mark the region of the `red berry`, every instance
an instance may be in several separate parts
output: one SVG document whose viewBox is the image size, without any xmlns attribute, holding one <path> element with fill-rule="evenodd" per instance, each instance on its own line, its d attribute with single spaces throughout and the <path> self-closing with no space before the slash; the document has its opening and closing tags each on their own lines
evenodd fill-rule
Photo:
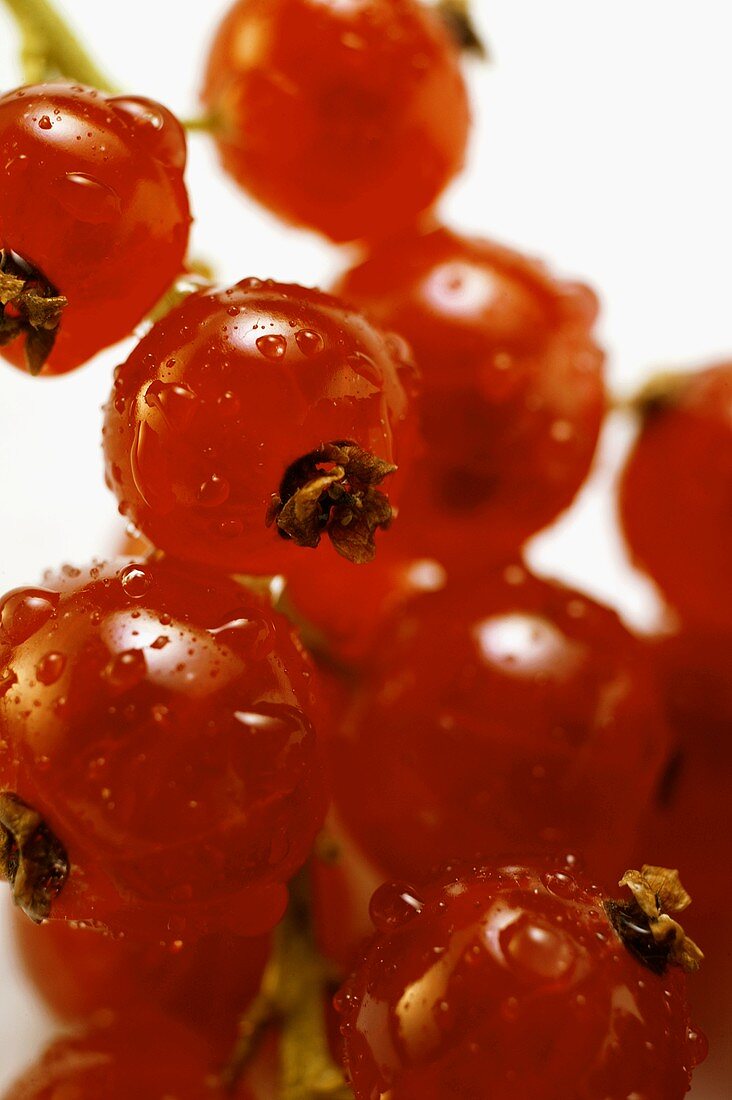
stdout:
<svg viewBox="0 0 732 1100">
<path fill-rule="evenodd" d="M 611 873 L 628 858 L 636 824 L 666 761 L 667 733 L 648 657 L 613 612 L 568 589 L 532 578 L 514 565 L 504 576 L 491 575 L 478 584 L 450 583 L 440 592 L 415 597 L 381 628 L 375 644 L 374 665 L 356 693 L 352 706 L 329 745 L 336 807 L 362 849 L 391 875 L 413 878 L 448 860 L 503 857 L 514 852 L 580 852 L 598 878 Z"/>
<path fill-rule="evenodd" d="M 13 885 L 16 899 L 34 919 L 66 918 L 173 943 L 223 929 L 253 935 L 278 921 L 286 900 L 285 882 L 305 860 L 321 820 L 320 781 L 311 713 L 311 670 L 285 623 L 263 601 L 231 581 L 167 561 L 98 566 L 47 577 L 47 590 L 19 590 L 0 603 L 0 675 L 9 684 L 0 698 L 0 822 L 3 826 L 0 862 Z"/>
<path fill-rule="evenodd" d="M 409 556 L 431 555 L 450 563 L 459 549 L 461 560 L 511 557 L 523 541 L 554 518 L 571 503 L 590 467 L 604 410 L 603 357 L 591 334 L 598 303 L 587 287 L 555 280 L 541 264 L 491 242 L 460 237 L 443 228 L 427 232 L 411 231 L 379 249 L 340 280 L 338 293 L 411 342 L 422 377 L 421 424 L 426 446 L 407 488 L 395 541 Z"/>
<path fill-rule="evenodd" d="M 270 937 L 244 938 L 228 933 L 206 936 L 196 942 L 167 947 L 158 942 L 141 942 L 128 937 L 116 938 L 56 920 L 38 927 L 17 910 L 12 927 L 25 971 L 52 1010 L 66 1020 L 83 1020 L 105 1008 L 130 1013 L 143 1007 L 158 1008 L 179 1022 L 203 1032 L 225 1058 L 234 1047 L 238 1018 L 257 993 L 270 946 Z"/>
<path fill-rule="evenodd" d="M 202 99 L 217 125 L 216 138 L 223 165 L 243 188 L 285 220 L 312 227 L 337 240 L 382 237 L 406 224 L 431 205 L 463 164 L 470 112 L 456 47 L 437 15 L 417 0 L 360 0 L 356 3 L 314 3 L 310 0 L 238 0 L 220 26 L 208 62 Z"/>
<path fill-rule="evenodd" d="M 398 341 L 385 337 L 335 299 L 312 290 L 249 279 L 226 291 L 196 294 L 152 329 L 119 371 L 106 413 L 105 444 L 108 478 L 124 513 L 158 548 L 229 571 L 274 573 L 289 562 L 297 544 L 315 547 L 326 529 L 340 552 L 354 560 L 367 560 L 372 553 L 374 531 L 389 522 L 389 502 L 400 481 L 393 475 L 378 489 L 394 463 L 407 460 L 410 448 L 408 387 L 413 386 L 413 370 Z"/>
<path fill-rule="evenodd" d="M 394 883 L 380 888 L 371 903 L 377 934 L 363 962 L 338 998 L 350 1077 L 357 1100 L 389 1095 L 390 1100 L 462 1100 L 489 1096 L 494 1100 L 624 1100 L 632 1096 L 652 1100 L 680 1100 L 688 1090 L 692 1068 L 704 1057 L 704 1038 L 689 1027 L 684 975 L 678 966 L 657 974 L 624 946 L 607 914 L 599 891 L 560 866 L 544 871 L 516 867 L 457 872 L 417 889 Z M 642 927 L 641 937 L 652 942 L 650 927 L 641 909 L 631 904 L 622 908 Z"/>
<path fill-rule="evenodd" d="M 190 217 L 183 175 L 186 157 L 185 138 L 180 124 L 165 108 L 147 99 L 105 97 L 97 91 L 65 83 L 23 87 L 0 98 L 0 145 L 5 153 L 0 211 L 0 301 L 0 345 L 10 342 L 6 353 L 13 363 L 22 364 L 24 347 L 29 368 L 54 375 L 74 369 L 102 349 L 127 336 L 165 292 L 181 271 L 187 246 Z M 55 295 L 67 299 L 58 316 L 46 300 Z"/>
<path fill-rule="evenodd" d="M 620 489 L 620 513 L 623 529 L 634 561 L 651 575 L 667 599 L 690 624 L 732 630 L 732 394 L 732 364 L 723 364 L 698 373 L 660 380 L 666 391 L 646 396 L 641 434 L 628 461 Z"/>
<path fill-rule="evenodd" d="M 4 1100 L 129 1100 L 132 1096 L 140 1100 L 224 1100 L 232 1094 L 216 1087 L 216 1070 L 207 1047 L 194 1035 L 152 1014 L 144 1014 L 124 1021 L 97 1027 L 86 1034 L 58 1039 L 42 1057 L 5 1095 Z M 251 1095 L 244 1084 L 232 1095 L 237 1100 L 250 1100 Z"/>
</svg>

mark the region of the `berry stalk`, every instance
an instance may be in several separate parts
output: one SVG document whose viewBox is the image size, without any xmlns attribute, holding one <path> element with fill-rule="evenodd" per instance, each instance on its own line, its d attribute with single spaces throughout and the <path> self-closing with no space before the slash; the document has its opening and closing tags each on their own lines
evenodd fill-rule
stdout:
<svg viewBox="0 0 732 1100">
<path fill-rule="evenodd" d="M 53 76 L 59 75 L 106 92 L 114 93 L 116 89 L 104 72 L 98 67 L 69 25 L 49 0 L 4 0 L 6 6 L 14 17 L 22 36 L 21 56 L 25 80 L 30 84 L 46 81 Z"/>
</svg>

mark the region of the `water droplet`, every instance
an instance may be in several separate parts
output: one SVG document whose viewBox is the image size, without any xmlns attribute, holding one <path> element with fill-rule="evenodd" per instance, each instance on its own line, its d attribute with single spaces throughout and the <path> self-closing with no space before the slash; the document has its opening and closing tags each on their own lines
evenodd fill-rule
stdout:
<svg viewBox="0 0 732 1100">
<path fill-rule="evenodd" d="M 2 699 L 11 689 L 17 682 L 17 676 L 12 669 L 5 669 L 0 675 L 0 699 Z"/>
<path fill-rule="evenodd" d="M 352 354 L 347 357 L 347 362 L 353 371 L 368 382 L 372 386 L 376 389 L 380 389 L 382 382 L 382 373 L 378 366 L 371 358 L 361 352 Z"/>
<path fill-rule="evenodd" d="M 135 126 L 138 136 L 147 143 L 148 152 L 166 166 L 182 171 L 185 167 L 187 156 L 186 138 L 184 130 L 173 114 L 159 104 L 142 97 L 130 97 L 124 96 L 111 98 L 108 103 L 122 113 Z"/>
<path fill-rule="evenodd" d="M 279 360 L 286 354 L 287 348 L 287 342 L 285 337 L 281 335 L 269 334 L 258 338 L 256 342 L 257 348 L 262 355 L 269 360 Z"/>
<path fill-rule="evenodd" d="M 57 682 L 61 677 L 64 671 L 66 664 L 66 658 L 62 653 L 56 652 L 50 652 L 43 657 L 38 664 L 36 670 L 36 675 L 39 682 L 45 686 L 50 686 Z"/>
<path fill-rule="evenodd" d="M 145 401 L 148 406 L 160 412 L 168 428 L 174 431 L 184 431 L 189 425 L 195 413 L 198 401 L 197 397 L 187 386 L 177 383 L 165 383 L 156 378 L 148 387 L 145 393 Z"/>
<path fill-rule="evenodd" d="M 10 643 L 14 645 L 20 644 L 28 639 L 55 615 L 60 598 L 59 593 L 46 590 L 45 589 L 15 589 L 6 595 L 0 604 L 0 625 Z"/>
<path fill-rule="evenodd" d="M 384 883 L 372 896 L 369 908 L 370 917 L 377 930 L 383 932 L 388 932 L 400 927 L 421 913 L 424 906 L 424 901 L 412 887 L 404 883 Z"/>
<path fill-rule="evenodd" d="M 121 214 L 121 203 L 119 195 L 113 188 L 93 177 L 82 173 L 68 173 L 64 176 L 55 178 L 50 184 L 50 191 L 67 213 L 82 222 L 95 225 L 111 222 Z"/>
<path fill-rule="evenodd" d="M 500 938 L 504 956 L 509 963 L 525 979 L 540 982 L 558 981 L 567 976 L 575 965 L 578 955 L 578 947 L 568 935 L 544 922 L 525 914 L 503 929 Z"/>
<path fill-rule="evenodd" d="M 295 337 L 297 346 L 303 355 L 307 357 L 312 357 L 323 351 L 325 345 L 323 338 L 318 332 L 308 329 L 302 329 L 297 332 Z"/>
<path fill-rule="evenodd" d="M 576 895 L 578 890 L 577 884 L 574 878 L 568 874 L 561 872 L 554 873 L 546 873 L 542 875 L 542 882 L 549 891 L 556 896 L 563 899 L 570 899 Z"/>
<path fill-rule="evenodd" d="M 146 675 L 147 667 L 143 650 L 128 650 L 118 654 L 109 662 L 104 671 L 104 675 L 110 685 L 119 690 L 127 690 L 138 684 Z"/>
<path fill-rule="evenodd" d="M 708 1041 L 705 1034 L 698 1029 L 693 1027 L 688 1027 L 686 1035 L 689 1058 L 692 1066 L 698 1066 L 705 1060 L 708 1054 L 709 1046 Z"/>
<path fill-rule="evenodd" d="M 262 288 L 263 284 L 259 278 L 249 277 L 240 281 L 238 285 L 241 289 L 246 291 L 251 290 L 258 290 Z"/>
<path fill-rule="evenodd" d="M 231 391 L 227 391 L 218 398 L 217 404 L 222 414 L 227 417 L 234 417 L 238 415 L 240 411 L 240 401 L 236 394 Z"/>
<path fill-rule="evenodd" d="M 228 480 L 215 474 L 201 484 L 196 495 L 198 503 L 206 507 L 215 507 L 225 503 L 230 494 L 230 486 Z"/>
<path fill-rule="evenodd" d="M 225 616 L 221 623 L 209 628 L 209 633 L 221 643 L 237 651 L 244 651 L 259 658 L 271 653 L 274 642 L 274 632 L 271 622 L 247 608 L 235 610 Z"/>
<path fill-rule="evenodd" d="M 38 126 L 43 130 L 48 130 L 52 129 L 53 123 L 48 115 L 42 115 L 38 122 Z"/>
<path fill-rule="evenodd" d="M 153 583 L 153 577 L 148 569 L 138 564 L 132 564 L 123 568 L 118 574 L 119 579 L 126 595 L 133 599 L 140 599 L 144 597 Z"/>
<path fill-rule="evenodd" d="M 171 640 L 169 636 L 165 635 L 161 635 L 154 640 L 151 644 L 150 648 L 156 650 L 160 650 L 164 648 L 169 644 Z"/>
</svg>

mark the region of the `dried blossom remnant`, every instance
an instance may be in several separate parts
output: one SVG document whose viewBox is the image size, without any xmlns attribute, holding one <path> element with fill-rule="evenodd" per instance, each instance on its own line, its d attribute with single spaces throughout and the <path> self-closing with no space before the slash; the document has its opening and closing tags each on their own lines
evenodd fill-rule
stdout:
<svg viewBox="0 0 732 1100">
<path fill-rule="evenodd" d="M 15 902 L 34 923 L 41 923 L 49 917 L 53 901 L 59 895 L 68 877 L 69 862 L 65 851 L 39 814 L 13 793 L 8 791 L 0 793 L 0 876 L 6 879 L 11 886 Z"/>
<path fill-rule="evenodd" d="M 438 10 L 441 17 L 460 49 L 482 59 L 486 59 L 489 55 L 486 46 L 477 31 L 470 12 L 470 6 L 468 0 L 439 0 Z"/>
<path fill-rule="evenodd" d="M 683 912 L 691 903 L 691 898 L 680 882 L 678 871 L 645 864 L 640 871 L 632 870 L 626 872 L 618 884 L 631 890 L 634 899 L 630 904 L 609 902 L 606 908 L 615 928 L 628 947 L 651 969 L 662 972 L 667 964 L 680 965 L 687 973 L 698 970 L 704 957 L 698 946 L 687 936 L 682 927 L 671 915 Z"/>
<path fill-rule="evenodd" d="M 376 488 L 396 467 L 363 450 L 354 443 L 337 442 L 326 444 L 291 465 L 287 472 L 267 518 L 268 524 L 276 522 L 281 533 L 303 547 L 316 548 L 319 544 L 323 533 L 327 533 L 338 553 L 353 563 L 362 564 L 371 561 L 375 554 L 375 534 L 378 529 L 388 527 L 392 518 L 392 509 L 388 498 Z"/>
<path fill-rule="evenodd" d="M 25 355 L 27 368 L 32 375 L 39 374 L 51 353 L 67 302 L 44 278 L 14 253 L 8 250 L 0 250 L 0 347 L 10 343 L 21 335 L 25 334 Z"/>
</svg>

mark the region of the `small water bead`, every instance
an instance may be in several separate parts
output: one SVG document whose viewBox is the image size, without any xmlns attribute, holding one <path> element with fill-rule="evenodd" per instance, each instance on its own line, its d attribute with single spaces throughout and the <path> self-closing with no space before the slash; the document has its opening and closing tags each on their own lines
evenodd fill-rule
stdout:
<svg viewBox="0 0 732 1100">
<path fill-rule="evenodd" d="M 381 388 L 382 380 L 382 374 L 379 368 L 370 357 L 362 353 L 358 352 L 347 357 L 347 362 L 354 372 L 364 379 L 377 390 Z"/>
<path fill-rule="evenodd" d="M 424 902 L 415 889 L 404 883 L 393 882 L 384 884 L 376 890 L 371 899 L 369 907 L 369 915 L 377 931 L 388 932 L 404 925 L 422 912 Z"/>
<path fill-rule="evenodd" d="M 45 686 L 50 686 L 58 682 L 62 675 L 66 666 L 66 658 L 63 653 L 55 652 L 50 652 L 43 657 L 37 666 L 36 671 L 36 676 L 39 682 Z"/>
<path fill-rule="evenodd" d="M 560 898 L 569 900 L 577 895 L 578 891 L 578 887 L 575 880 L 571 875 L 561 872 L 554 873 L 545 873 L 542 877 L 542 882 L 549 892 Z"/>
<path fill-rule="evenodd" d="M 253 277 L 248 277 L 239 282 L 238 286 L 244 290 L 260 290 L 264 285 L 260 279 Z"/>
<path fill-rule="evenodd" d="M 38 121 L 38 125 L 40 129 L 45 130 L 51 130 L 53 125 L 52 121 L 48 115 L 43 115 Z"/>
<path fill-rule="evenodd" d="M 143 650 L 128 650 L 116 655 L 105 668 L 104 675 L 109 684 L 117 690 L 127 690 L 137 685 L 146 675 L 147 667 Z"/>
<path fill-rule="evenodd" d="M 263 658 L 271 651 L 274 641 L 274 633 L 272 625 L 266 618 L 255 615 L 248 611 L 238 611 L 234 610 L 222 623 L 209 628 L 209 632 L 218 642 L 236 650 L 244 650 L 258 658 Z"/>
<path fill-rule="evenodd" d="M 223 504 L 228 498 L 230 494 L 230 485 L 228 480 L 215 474 L 213 474 L 202 483 L 197 491 L 196 498 L 199 504 L 205 507 L 215 507 Z"/>
<path fill-rule="evenodd" d="M 312 357 L 323 351 L 325 345 L 323 338 L 318 332 L 308 329 L 302 329 L 297 332 L 295 337 L 297 346 L 303 355 L 307 357 Z"/>
<path fill-rule="evenodd" d="M 123 568 L 118 575 L 122 586 L 127 596 L 133 599 L 142 599 L 149 591 L 153 582 L 151 574 L 142 565 L 132 564 Z"/>
<path fill-rule="evenodd" d="M 259 337 L 256 341 L 256 346 L 259 351 L 266 359 L 274 361 L 284 357 L 287 350 L 287 340 L 283 335 L 270 334 Z"/>
<path fill-rule="evenodd" d="M 150 407 L 160 412 L 168 428 L 173 431 L 184 431 L 190 424 L 196 411 L 198 400 L 196 396 L 189 387 L 176 383 L 166 383 L 156 378 L 147 388 L 145 395 L 145 403 Z"/>
<path fill-rule="evenodd" d="M 58 593 L 42 589 L 28 589 L 15 589 L 5 596 L 0 605 L 0 626 L 10 644 L 18 645 L 27 640 L 51 619 L 55 614 L 60 598 Z"/>
<path fill-rule="evenodd" d="M 504 956 L 509 963 L 524 979 L 538 982 L 557 981 L 569 975 L 577 962 L 579 948 L 569 936 L 540 920 L 527 915 L 521 917 L 504 929 L 499 938 Z"/>
<path fill-rule="evenodd" d="M 141 97 L 124 97 L 110 98 L 109 103 L 128 118 L 134 124 L 139 135 L 146 140 L 149 152 L 158 160 L 167 166 L 180 171 L 184 169 L 187 158 L 186 140 L 184 130 L 176 118 L 166 109 L 159 104 Z"/>
</svg>

